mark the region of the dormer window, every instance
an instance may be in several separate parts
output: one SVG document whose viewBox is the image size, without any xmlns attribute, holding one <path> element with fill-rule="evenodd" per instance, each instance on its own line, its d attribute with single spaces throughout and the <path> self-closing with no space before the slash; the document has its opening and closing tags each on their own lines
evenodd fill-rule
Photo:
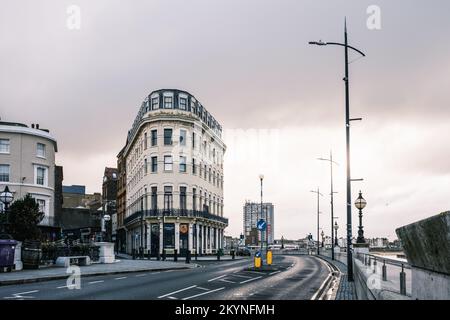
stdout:
<svg viewBox="0 0 450 320">
<path fill-rule="evenodd" d="M 173 105 L 173 101 L 172 97 L 168 96 L 165 96 L 164 99 L 164 108 L 167 109 L 171 109 L 173 108 L 172 103 Z"/>
<path fill-rule="evenodd" d="M 179 100 L 179 108 L 182 110 L 187 110 L 187 98 L 183 97 L 180 97 Z"/>
<path fill-rule="evenodd" d="M 154 110 L 158 109 L 159 107 L 159 97 L 154 97 L 152 98 L 151 99 L 151 109 Z"/>
</svg>

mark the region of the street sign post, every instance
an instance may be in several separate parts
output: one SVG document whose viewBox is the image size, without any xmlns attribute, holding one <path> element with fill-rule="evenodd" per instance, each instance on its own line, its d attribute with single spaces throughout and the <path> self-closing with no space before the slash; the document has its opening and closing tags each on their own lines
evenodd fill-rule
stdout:
<svg viewBox="0 0 450 320">
<path fill-rule="evenodd" d="M 264 231 L 266 229 L 267 225 L 267 224 L 264 219 L 260 219 L 257 224 L 257 227 L 259 231 Z"/>
</svg>

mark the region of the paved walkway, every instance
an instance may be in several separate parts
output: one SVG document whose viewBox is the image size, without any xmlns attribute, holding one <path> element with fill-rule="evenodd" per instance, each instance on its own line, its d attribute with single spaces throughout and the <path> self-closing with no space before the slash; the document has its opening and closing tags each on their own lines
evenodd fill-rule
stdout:
<svg viewBox="0 0 450 320">
<path fill-rule="evenodd" d="M 331 260 L 331 258 L 321 255 L 320 257 L 326 260 L 334 265 L 340 270 L 341 274 L 340 280 L 339 287 L 336 294 L 336 300 L 357 300 L 356 292 L 354 284 L 354 282 L 348 282 L 347 277 L 347 266 L 343 263 L 339 261 L 335 260 Z"/>
<path fill-rule="evenodd" d="M 195 263 L 195 261 L 214 261 L 218 261 L 216 255 L 206 255 L 204 256 L 198 256 L 196 260 L 195 256 L 191 256 L 191 263 Z M 132 259 L 132 256 L 127 254 L 121 253 L 115 255 L 119 259 Z M 220 261 L 229 261 L 233 260 L 231 256 L 229 255 L 225 255 L 220 257 Z M 235 260 L 249 259 L 252 257 L 246 256 L 235 256 Z M 178 263 L 183 262 L 184 263 L 186 258 L 184 257 L 178 257 Z M 173 257 L 168 257 L 167 256 L 166 261 L 174 261 Z M 147 260 L 148 262 L 148 258 L 141 259 L 137 258 L 135 261 L 143 260 Z M 156 258 L 152 257 L 150 261 L 157 261 Z"/>
<path fill-rule="evenodd" d="M 89 266 L 80 266 L 81 277 L 86 276 L 101 275 L 125 273 L 145 271 L 159 271 L 177 269 L 196 268 L 198 265 L 194 263 L 188 264 L 178 262 L 162 261 L 136 260 L 116 260 L 116 262 L 111 264 L 93 264 Z M 37 270 L 24 270 L 5 273 L 0 273 L 0 285 L 17 284 L 35 282 L 46 281 L 66 278 L 70 275 L 64 267 L 55 267 L 43 267 Z"/>
</svg>

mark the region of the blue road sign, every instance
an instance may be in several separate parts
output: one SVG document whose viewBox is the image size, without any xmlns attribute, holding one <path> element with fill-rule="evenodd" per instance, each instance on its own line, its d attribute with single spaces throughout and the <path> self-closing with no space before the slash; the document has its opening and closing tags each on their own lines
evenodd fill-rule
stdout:
<svg viewBox="0 0 450 320">
<path fill-rule="evenodd" d="M 262 219 L 260 219 L 257 224 L 257 229 L 261 231 L 264 231 L 266 229 L 267 225 L 267 223 Z"/>
<path fill-rule="evenodd" d="M 261 257 L 261 251 L 256 251 L 255 256 L 255 257 L 259 257 L 257 258 Z"/>
</svg>

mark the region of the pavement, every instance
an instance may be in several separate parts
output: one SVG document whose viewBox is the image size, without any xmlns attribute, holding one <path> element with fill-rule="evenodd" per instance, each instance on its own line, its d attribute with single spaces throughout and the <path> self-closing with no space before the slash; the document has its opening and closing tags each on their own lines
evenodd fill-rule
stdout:
<svg viewBox="0 0 450 320">
<path fill-rule="evenodd" d="M 271 272 L 259 272 L 248 269 L 252 266 L 252 258 L 209 263 L 205 262 L 201 267 L 190 267 L 186 269 L 173 269 L 157 271 L 142 271 L 119 275 L 110 274 L 102 275 L 84 275 L 79 280 L 79 286 L 75 287 L 69 283 L 68 279 L 61 279 L 42 282 L 0 286 L 0 299 L 11 300 L 31 300 L 36 299 L 51 300 L 56 299 L 79 300 L 127 300 L 131 299 L 136 300 L 146 299 L 155 300 L 200 300 L 204 299 L 231 300 L 297 300 L 313 298 L 320 289 L 328 276 L 329 272 L 325 262 L 313 256 L 275 256 L 273 262 L 279 270 Z M 183 263 L 178 262 L 173 264 L 184 267 Z"/>
<path fill-rule="evenodd" d="M 347 266 L 343 263 L 337 260 L 333 260 L 326 256 L 321 255 L 320 257 L 338 268 L 341 274 L 339 278 L 339 286 L 336 295 L 335 300 L 357 300 L 356 292 L 354 282 L 348 282 L 347 277 Z"/>
<path fill-rule="evenodd" d="M 140 260 L 126 260 L 116 259 L 116 263 L 106 264 L 92 264 L 88 266 L 80 266 L 81 277 L 91 276 L 95 276 L 111 274 L 117 274 L 147 271 L 163 271 L 179 269 L 186 269 L 198 267 L 198 265 L 194 263 L 188 264 L 179 262 Z M 0 273 L 0 286 L 7 285 L 46 281 L 60 279 L 66 279 L 70 275 L 65 267 L 42 267 L 36 270 L 24 270 L 5 273 Z"/>
</svg>

